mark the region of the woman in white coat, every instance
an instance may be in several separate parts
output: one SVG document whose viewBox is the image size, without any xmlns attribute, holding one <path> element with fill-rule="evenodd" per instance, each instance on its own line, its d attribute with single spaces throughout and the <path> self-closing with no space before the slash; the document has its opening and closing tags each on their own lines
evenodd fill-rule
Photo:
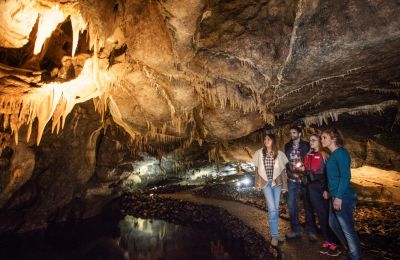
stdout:
<svg viewBox="0 0 400 260">
<path fill-rule="evenodd" d="M 272 134 L 267 134 L 264 139 L 264 143 L 263 148 L 257 150 L 253 156 L 253 161 L 256 167 L 255 182 L 255 189 L 263 191 L 266 200 L 268 211 L 268 219 L 270 228 L 271 242 L 271 246 L 277 246 L 279 241 L 278 225 L 279 213 L 279 204 L 281 192 L 287 192 L 287 182 L 286 165 L 288 162 L 286 155 L 282 152 L 278 150 L 276 137 Z"/>
</svg>

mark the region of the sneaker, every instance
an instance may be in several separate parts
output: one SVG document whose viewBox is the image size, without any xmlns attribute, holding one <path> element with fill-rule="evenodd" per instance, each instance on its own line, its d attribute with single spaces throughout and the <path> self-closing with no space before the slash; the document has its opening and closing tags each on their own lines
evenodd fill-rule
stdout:
<svg viewBox="0 0 400 260">
<path fill-rule="evenodd" d="M 315 233 L 309 233 L 308 236 L 309 241 L 314 242 L 316 242 L 318 239 Z"/>
<path fill-rule="evenodd" d="M 278 237 L 272 237 L 271 241 L 271 245 L 274 247 L 277 247 L 279 242 L 278 239 Z"/>
<path fill-rule="evenodd" d="M 328 241 L 324 241 L 324 243 L 323 243 L 321 248 L 320 251 L 321 254 L 328 254 L 328 252 L 330 244 Z"/>
<path fill-rule="evenodd" d="M 332 256 L 338 256 L 342 253 L 341 252 L 334 243 L 331 243 L 329 246 L 329 248 L 327 254 L 327 255 Z"/>
<path fill-rule="evenodd" d="M 289 239 L 298 238 L 302 236 L 302 233 L 300 232 L 289 231 L 291 232 L 287 233 L 286 232 L 286 237 Z"/>
</svg>

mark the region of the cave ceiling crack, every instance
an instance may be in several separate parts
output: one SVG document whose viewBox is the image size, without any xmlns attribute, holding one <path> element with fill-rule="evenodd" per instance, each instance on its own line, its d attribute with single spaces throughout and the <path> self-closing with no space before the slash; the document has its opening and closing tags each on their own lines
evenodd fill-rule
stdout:
<svg viewBox="0 0 400 260">
<path fill-rule="evenodd" d="M 274 87 L 275 91 L 277 91 L 282 82 L 284 70 L 287 64 L 291 61 L 294 45 L 297 38 L 297 30 L 299 26 L 301 17 L 303 13 L 304 6 L 304 2 L 303 0 L 299 0 L 297 7 L 296 15 L 291 35 L 289 47 L 288 54 L 282 66 L 282 67 L 277 76 L 278 82 L 278 84 Z"/>
<path fill-rule="evenodd" d="M 361 67 L 351 68 L 353 69 L 346 70 L 346 72 L 339 74 L 320 78 L 311 82 L 310 82 L 303 84 L 296 88 L 290 91 L 288 91 L 284 94 L 280 96 L 276 95 L 274 99 L 268 102 L 267 105 L 269 107 L 274 107 L 280 104 L 280 101 L 284 98 L 292 94 L 300 92 L 303 88 L 310 87 L 312 88 L 321 84 L 321 82 L 337 78 L 343 78 L 350 75 L 354 72 L 359 70 L 360 69 L 364 67 L 362 65 Z M 289 87 L 295 86 L 297 85 L 293 85 L 291 86 L 286 86 Z"/>
</svg>

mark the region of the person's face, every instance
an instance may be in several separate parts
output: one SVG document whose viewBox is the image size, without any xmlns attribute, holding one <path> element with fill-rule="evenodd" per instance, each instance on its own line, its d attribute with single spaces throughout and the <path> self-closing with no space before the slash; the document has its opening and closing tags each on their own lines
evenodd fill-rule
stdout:
<svg viewBox="0 0 400 260">
<path fill-rule="evenodd" d="M 301 134 L 294 129 L 291 129 L 290 131 L 291 139 L 294 140 L 298 140 L 300 138 Z"/>
<path fill-rule="evenodd" d="M 319 145 L 319 138 L 315 136 L 311 136 L 309 140 L 310 142 L 310 147 L 315 150 L 318 150 L 320 148 Z"/>
<path fill-rule="evenodd" d="M 264 140 L 264 143 L 265 147 L 270 148 L 272 148 L 272 139 L 270 137 L 266 136 Z"/>
<path fill-rule="evenodd" d="M 329 147 L 334 144 L 334 139 L 332 139 L 330 135 L 326 133 L 323 133 L 321 136 L 321 142 L 323 147 Z"/>
</svg>

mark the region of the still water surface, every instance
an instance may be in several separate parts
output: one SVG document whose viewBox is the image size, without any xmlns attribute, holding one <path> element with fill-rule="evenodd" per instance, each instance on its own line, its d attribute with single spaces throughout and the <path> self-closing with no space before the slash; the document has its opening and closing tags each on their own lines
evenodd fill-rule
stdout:
<svg viewBox="0 0 400 260">
<path fill-rule="evenodd" d="M 0 259 L 114 259 L 244 259 L 241 244 L 222 232 L 218 232 L 217 228 L 204 225 L 194 226 L 184 226 L 166 222 L 161 220 L 143 219 L 127 215 L 121 219 L 106 219 L 100 217 L 75 223 L 61 224 L 54 225 L 45 230 L 31 232 L 20 235 L 0 235 Z"/>
</svg>

